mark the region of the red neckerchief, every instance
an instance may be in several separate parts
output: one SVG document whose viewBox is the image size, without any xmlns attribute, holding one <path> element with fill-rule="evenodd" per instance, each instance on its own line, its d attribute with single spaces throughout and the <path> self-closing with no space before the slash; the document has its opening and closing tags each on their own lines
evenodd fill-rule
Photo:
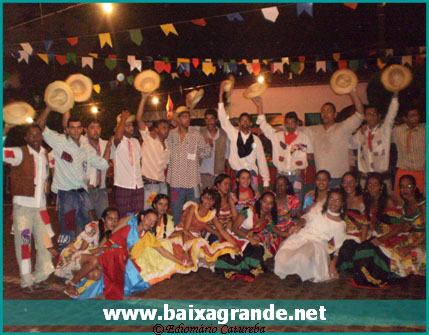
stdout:
<svg viewBox="0 0 429 335">
<path fill-rule="evenodd" d="M 295 133 L 290 133 L 286 134 L 286 133 L 284 134 L 285 138 L 285 142 L 289 145 L 297 138 L 297 134 Z"/>
<path fill-rule="evenodd" d="M 239 187 L 239 193 L 244 193 L 248 192 L 249 196 L 252 201 L 255 201 L 253 193 L 250 187 L 244 188 L 240 186 Z M 237 201 L 239 200 L 238 198 Z"/>
</svg>

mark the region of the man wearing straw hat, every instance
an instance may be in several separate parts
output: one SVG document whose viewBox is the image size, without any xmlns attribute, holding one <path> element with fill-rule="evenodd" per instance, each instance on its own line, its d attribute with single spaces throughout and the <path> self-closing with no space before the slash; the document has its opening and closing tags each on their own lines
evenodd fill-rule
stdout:
<svg viewBox="0 0 429 335">
<path fill-rule="evenodd" d="M 115 132 L 111 154 L 114 164 L 114 174 L 115 200 L 120 216 L 124 217 L 129 213 L 138 213 L 144 206 L 144 187 L 141 170 L 142 162 L 141 150 L 139 141 L 133 137 L 134 133 L 134 127 L 135 115 L 131 115 L 126 109 L 118 117 L 118 123 Z"/>
<path fill-rule="evenodd" d="M 21 278 L 21 286 L 26 293 L 32 293 L 38 289 L 45 289 L 48 285 L 45 281 L 54 270 L 51 256 L 57 254 L 52 245 L 51 238 L 54 234 L 51 227 L 48 213 L 46 207 L 45 185 L 48 173 L 48 161 L 46 152 L 42 146 L 42 136 L 40 127 L 36 123 L 26 126 L 25 136 L 26 146 L 3 148 L 3 162 L 11 166 L 11 191 L 13 195 L 13 223 L 15 250 Z M 36 244 L 36 260 L 35 271 L 31 272 L 31 234 Z M 13 126 L 6 123 L 3 129 L 3 140 Z"/>
<path fill-rule="evenodd" d="M 169 124 L 167 120 L 160 120 L 156 122 L 155 121 L 149 129 L 143 120 L 144 106 L 146 100 L 150 93 L 146 93 L 142 91 L 142 97 L 138 108 L 136 117 L 138 128 L 143 140 L 141 148 L 142 154 L 142 174 L 145 191 L 144 194 L 144 208 L 145 210 L 150 208 L 153 200 L 158 193 L 167 194 L 168 192 L 165 180 L 165 170 L 167 167 L 169 160 L 170 152 L 168 148 L 167 140 L 169 132 Z"/>
<path fill-rule="evenodd" d="M 43 139 L 53 150 L 55 162 L 55 171 L 53 181 L 51 188 L 53 192 L 58 194 L 58 207 L 60 227 L 60 234 L 58 240 L 60 251 L 69 244 L 84 228 L 89 221 L 89 212 L 94 210 L 94 206 L 90 199 L 88 192 L 88 181 L 87 172 L 88 166 L 104 171 L 108 168 L 108 163 L 106 159 L 97 155 L 96 151 L 86 142 L 81 140 L 81 136 L 83 128 L 80 120 L 74 117 L 70 117 L 70 110 L 66 111 L 63 116 L 67 121 L 66 134 L 61 134 L 44 126 L 51 110 L 48 106 L 40 116 L 37 121 L 43 131 Z"/>
</svg>

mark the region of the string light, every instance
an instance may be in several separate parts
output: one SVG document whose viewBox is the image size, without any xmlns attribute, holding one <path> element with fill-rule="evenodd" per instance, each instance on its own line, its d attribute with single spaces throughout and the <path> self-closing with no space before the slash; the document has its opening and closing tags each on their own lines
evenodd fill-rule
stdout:
<svg viewBox="0 0 429 335">
<path fill-rule="evenodd" d="M 97 114 L 98 112 L 98 108 L 95 106 L 94 105 L 91 109 L 91 111 L 93 114 Z"/>
<path fill-rule="evenodd" d="M 265 80 L 263 76 L 259 76 L 257 80 L 259 83 L 263 83 Z"/>
<path fill-rule="evenodd" d="M 153 104 L 157 105 L 159 102 L 159 101 L 158 97 L 154 97 L 152 100 Z"/>
<path fill-rule="evenodd" d="M 117 80 L 121 82 L 125 79 L 125 77 L 123 73 L 119 73 L 117 76 Z"/>
<path fill-rule="evenodd" d="M 33 119 L 31 117 L 27 117 L 26 120 L 26 122 L 30 124 L 33 123 Z"/>
<path fill-rule="evenodd" d="M 113 10 L 113 7 L 111 3 L 103 3 L 103 8 L 105 12 L 110 14 Z"/>
</svg>

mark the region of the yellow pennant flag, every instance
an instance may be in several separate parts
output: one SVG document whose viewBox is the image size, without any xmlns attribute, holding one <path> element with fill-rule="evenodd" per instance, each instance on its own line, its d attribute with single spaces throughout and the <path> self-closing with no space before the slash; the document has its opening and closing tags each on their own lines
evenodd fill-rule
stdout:
<svg viewBox="0 0 429 335">
<path fill-rule="evenodd" d="M 47 64 L 49 64 L 48 55 L 46 54 L 36 54 Z"/>
<path fill-rule="evenodd" d="M 380 58 L 377 59 L 377 64 L 380 69 L 383 69 L 386 65 L 386 63 L 382 63 Z"/>
<path fill-rule="evenodd" d="M 102 33 L 104 34 L 99 34 L 100 43 L 100 47 L 103 48 L 103 47 L 106 43 L 111 47 L 112 47 L 112 43 L 111 38 L 109 33 Z"/>
<path fill-rule="evenodd" d="M 98 54 L 94 53 L 90 53 L 87 55 L 94 57 L 92 58 L 98 59 Z"/>
<path fill-rule="evenodd" d="M 179 67 L 181 63 L 190 63 L 190 59 L 188 58 L 177 58 L 177 67 Z"/>
<path fill-rule="evenodd" d="M 242 61 L 241 62 L 245 65 L 247 65 L 247 60 L 246 59 L 242 59 Z"/>
<path fill-rule="evenodd" d="M 211 74 L 215 74 L 216 72 L 216 67 L 212 65 L 214 64 L 211 62 L 203 62 L 202 65 L 202 70 L 206 75 L 207 76 Z"/>
<path fill-rule="evenodd" d="M 336 61 L 340 60 L 341 54 L 339 53 L 334 53 L 333 55 L 333 59 Z"/>
<path fill-rule="evenodd" d="M 298 72 L 299 75 L 303 72 L 305 67 L 305 63 L 303 62 L 301 62 L 300 65 L 300 70 Z"/>
<path fill-rule="evenodd" d="M 93 88 L 95 92 L 99 94 L 101 89 L 100 85 L 99 84 L 95 84 L 94 86 L 93 84 Z"/>
<path fill-rule="evenodd" d="M 160 26 L 165 35 L 168 36 L 170 32 L 171 33 L 176 34 L 174 35 L 178 36 L 178 34 L 173 24 L 165 24 Z"/>
</svg>

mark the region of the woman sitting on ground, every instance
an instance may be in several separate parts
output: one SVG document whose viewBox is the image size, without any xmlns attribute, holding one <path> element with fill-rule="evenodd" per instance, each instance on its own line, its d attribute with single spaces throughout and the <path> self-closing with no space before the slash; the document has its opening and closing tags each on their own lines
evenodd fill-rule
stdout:
<svg viewBox="0 0 429 335">
<path fill-rule="evenodd" d="M 98 280 L 101 274 L 98 268 L 88 272 L 88 269 L 93 267 L 94 264 L 98 264 L 97 254 L 105 250 L 104 246 L 110 237 L 114 229 L 118 224 L 119 213 L 117 209 L 112 207 L 107 207 L 103 212 L 99 221 L 93 221 L 86 225 L 84 230 L 79 235 L 76 240 L 63 249 L 59 257 L 55 272 L 55 275 L 66 280 L 66 286 L 64 293 L 73 298 L 77 298 L 79 294 L 74 287 L 85 277 L 94 280 Z"/>
<path fill-rule="evenodd" d="M 295 195 L 293 188 L 291 184 L 288 179 L 284 176 L 278 176 L 275 181 L 274 191 L 276 195 L 276 201 L 278 217 L 278 221 L 276 226 L 280 231 L 288 233 L 289 229 L 297 224 L 299 219 L 300 213 L 300 203 L 297 195 Z"/>
<path fill-rule="evenodd" d="M 251 186 L 251 179 L 252 177 L 250 172 L 245 169 L 241 169 L 243 170 L 238 171 L 236 179 L 237 182 L 235 192 L 230 192 L 230 196 L 235 206 L 237 213 L 241 210 L 252 205 L 253 207 L 256 201 L 255 192 Z"/>
<path fill-rule="evenodd" d="M 345 221 L 347 226 L 346 230 L 347 236 L 339 252 L 337 266 L 337 268 L 342 274 L 353 270 L 353 257 L 358 246 L 363 242 L 367 240 L 370 234 L 370 223 L 365 214 L 365 208 L 362 191 L 359 180 L 356 174 L 352 172 L 347 172 L 342 176 L 341 189 L 345 192 L 347 200 L 347 207 Z"/>
<path fill-rule="evenodd" d="M 325 170 L 319 170 L 315 176 L 315 189 L 307 193 L 304 198 L 303 207 L 302 211 L 306 213 L 316 204 L 320 204 L 320 207 L 325 202 L 329 189 L 329 185 L 331 178 L 330 173 Z"/>
<path fill-rule="evenodd" d="M 327 200 L 321 209 L 317 206 L 301 217 L 299 225 L 291 228 L 292 235 L 284 241 L 282 243 L 275 257 L 274 269 L 274 273 L 282 279 L 289 275 L 298 274 L 302 281 L 310 280 L 314 282 L 320 282 L 339 277 L 336 267 L 336 262 L 337 258 L 336 254 L 341 246 L 346 235 L 345 231 L 346 225 L 344 221 L 346 199 L 344 193 L 339 189 L 333 189 L 329 191 Z M 330 254 L 335 254 L 331 261 Z M 332 240 L 333 244 L 327 245 Z"/>
</svg>

